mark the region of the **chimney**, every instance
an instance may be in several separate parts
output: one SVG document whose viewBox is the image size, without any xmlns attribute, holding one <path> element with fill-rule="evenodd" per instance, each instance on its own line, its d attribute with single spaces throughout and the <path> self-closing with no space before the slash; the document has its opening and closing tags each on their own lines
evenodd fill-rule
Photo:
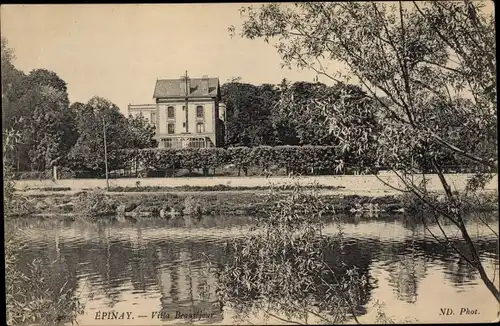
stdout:
<svg viewBox="0 0 500 326">
<path fill-rule="evenodd" d="M 184 96 L 189 95 L 190 91 L 190 80 L 186 71 L 186 75 L 180 77 L 180 96 Z"/>
<path fill-rule="evenodd" d="M 209 77 L 206 75 L 205 74 L 202 78 L 201 85 L 201 89 L 203 94 L 208 94 L 209 92 Z"/>
</svg>

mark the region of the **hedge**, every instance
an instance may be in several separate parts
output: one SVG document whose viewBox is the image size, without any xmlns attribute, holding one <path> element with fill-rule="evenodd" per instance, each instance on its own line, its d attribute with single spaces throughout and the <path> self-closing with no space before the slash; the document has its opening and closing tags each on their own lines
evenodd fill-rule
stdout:
<svg viewBox="0 0 500 326">
<path fill-rule="evenodd" d="M 303 171 L 307 168 L 313 168 L 317 170 L 328 170 L 335 169 L 339 163 L 340 157 L 336 156 L 333 146 L 262 146 L 256 147 L 207 148 L 165 149 L 122 150 L 120 154 L 121 161 L 128 166 L 138 165 L 147 169 L 159 169 L 178 168 L 187 169 L 220 168 L 232 164 L 238 168 L 259 167 L 266 168 L 273 167 L 286 168 L 291 171 Z"/>
<path fill-rule="evenodd" d="M 14 172 L 14 180 L 51 180 L 53 177 L 53 170 L 46 170 L 44 171 L 28 171 Z M 75 177 L 75 172 L 74 172 L 67 168 L 58 169 L 58 179 L 70 179 Z"/>
</svg>

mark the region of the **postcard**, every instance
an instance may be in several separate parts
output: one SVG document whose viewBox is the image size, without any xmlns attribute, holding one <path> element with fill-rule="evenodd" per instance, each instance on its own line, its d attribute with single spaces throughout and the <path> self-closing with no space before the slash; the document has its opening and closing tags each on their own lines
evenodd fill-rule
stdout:
<svg viewBox="0 0 500 326">
<path fill-rule="evenodd" d="M 497 322 L 499 318 L 500 286 L 498 240 L 498 170 L 495 7 L 491 1 L 380 2 L 243 3 L 1 5 L 2 110 L 7 324 L 76 324 L 84 326 L 197 324 L 206 325 L 447 323 Z"/>
</svg>

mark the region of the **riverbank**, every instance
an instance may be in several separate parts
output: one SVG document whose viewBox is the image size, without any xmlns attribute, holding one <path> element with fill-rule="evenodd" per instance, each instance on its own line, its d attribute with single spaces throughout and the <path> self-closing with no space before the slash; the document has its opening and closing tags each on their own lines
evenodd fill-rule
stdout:
<svg viewBox="0 0 500 326">
<path fill-rule="evenodd" d="M 155 218 L 169 218 L 188 215 L 206 216 L 259 216 L 273 203 L 267 200 L 270 190 L 253 190 L 197 191 L 137 191 L 117 192 L 91 191 L 41 191 L 33 190 L 16 192 L 14 202 L 18 215 L 33 216 L 64 216 L 70 218 L 85 215 L 102 215 L 123 216 L 136 219 Z M 341 189 L 335 190 L 319 190 L 318 194 L 333 213 L 340 214 L 403 214 L 411 208 L 412 203 L 405 197 L 400 194 L 388 193 L 384 191 L 359 192 L 355 193 Z M 498 209 L 497 192 L 491 191 L 482 193 L 481 205 L 472 209 L 484 211 L 494 211 Z"/>
</svg>

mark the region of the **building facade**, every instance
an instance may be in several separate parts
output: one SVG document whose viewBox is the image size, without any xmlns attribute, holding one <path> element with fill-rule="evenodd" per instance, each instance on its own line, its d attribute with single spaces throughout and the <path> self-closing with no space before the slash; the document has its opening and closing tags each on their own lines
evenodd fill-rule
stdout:
<svg viewBox="0 0 500 326">
<path fill-rule="evenodd" d="M 145 118 L 154 126 L 156 131 L 155 136 L 160 148 L 199 148 L 224 146 L 224 131 L 225 107 L 221 100 L 219 79 L 206 76 L 199 78 L 190 78 L 187 74 L 177 79 L 157 79 L 153 97 L 156 104 L 129 105 L 128 114 L 134 116 L 141 115 Z"/>
</svg>

